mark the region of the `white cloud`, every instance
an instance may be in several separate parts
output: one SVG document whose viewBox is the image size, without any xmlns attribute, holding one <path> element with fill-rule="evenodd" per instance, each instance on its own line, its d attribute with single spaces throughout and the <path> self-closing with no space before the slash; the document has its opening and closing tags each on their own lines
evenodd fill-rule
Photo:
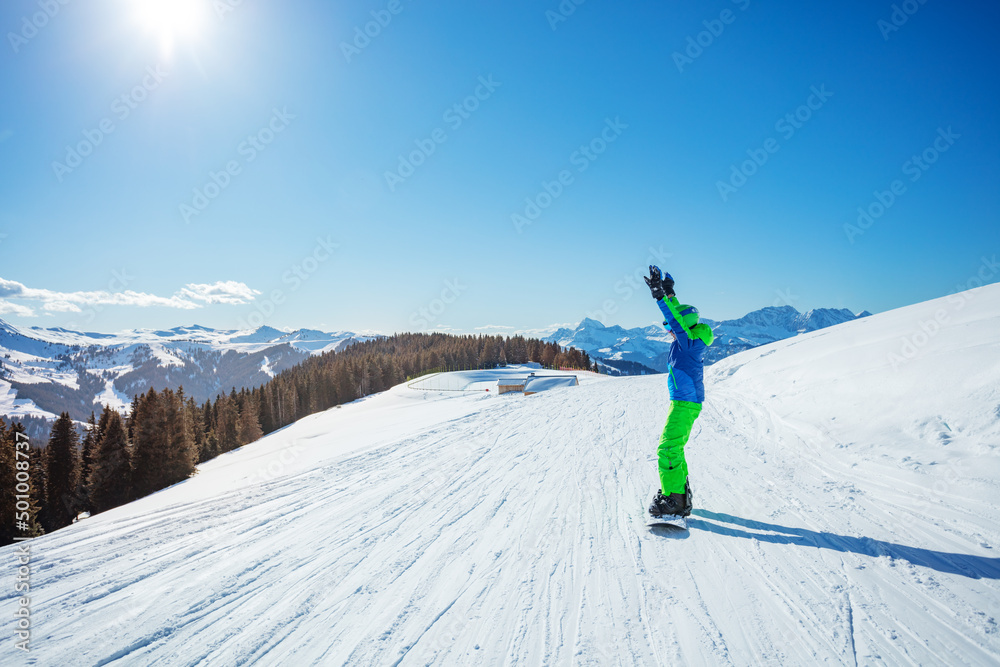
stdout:
<svg viewBox="0 0 1000 667">
<path fill-rule="evenodd" d="M 515 333 L 528 337 L 544 338 L 550 336 L 558 330 L 563 328 L 574 329 L 578 326 L 579 322 L 575 322 L 573 323 L 560 323 L 552 324 L 547 327 L 528 329 L 520 329 Z"/>
<path fill-rule="evenodd" d="M 59 301 L 48 301 L 43 304 L 44 310 L 51 312 L 81 312 L 80 307 L 73 303 L 67 301 L 61 300 Z"/>
<path fill-rule="evenodd" d="M 11 302 L 0 299 L 0 315 L 13 313 L 14 314 L 23 317 L 32 317 L 36 316 L 35 312 L 31 309 Z"/>
<path fill-rule="evenodd" d="M 197 301 L 203 301 L 209 304 L 219 303 L 223 304 L 240 305 L 248 303 L 262 292 L 252 289 L 243 283 L 234 281 L 220 281 L 212 284 L 188 284 L 178 292 L 179 296 Z"/>
<path fill-rule="evenodd" d="M 500 329 L 511 330 L 515 328 L 513 326 L 501 325 L 484 325 L 486 326 L 475 327 L 475 330 L 479 331 L 480 330 L 502 330 Z"/>
<path fill-rule="evenodd" d="M 119 292 L 94 291 L 61 292 L 45 289 L 27 287 L 19 282 L 0 278 L 0 314 L 12 313 L 25 317 L 35 316 L 33 309 L 27 306 L 15 304 L 4 299 L 12 299 L 40 302 L 43 309 L 49 312 L 81 312 L 81 307 L 113 305 L 140 307 L 156 306 L 181 309 L 197 309 L 209 304 L 239 305 L 248 303 L 261 293 L 240 282 L 232 281 L 221 281 L 210 284 L 188 284 L 169 298 L 152 294 L 127 290 Z"/>
</svg>

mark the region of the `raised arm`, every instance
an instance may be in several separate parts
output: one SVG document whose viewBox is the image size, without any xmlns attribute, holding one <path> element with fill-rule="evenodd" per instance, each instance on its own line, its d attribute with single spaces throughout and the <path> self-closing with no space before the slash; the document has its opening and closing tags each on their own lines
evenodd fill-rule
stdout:
<svg viewBox="0 0 1000 667">
<path fill-rule="evenodd" d="M 657 302 L 657 304 L 664 316 L 664 323 L 675 335 L 680 340 L 692 337 L 691 331 L 684 323 L 679 311 L 679 302 L 675 296 L 671 294 L 669 297 L 665 297 Z"/>
<path fill-rule="evenodd" d="M 680 305 L 674 293 L 674 281 L 670 273 L 662 272 L 657 266 L 649 266 L 650 276 L 644 279 L 650 289 L 651 293 L 664 317 L 664 323 L 679 339 L 687 339 L 691 337 L 691 331 L 683 322 L 679 309 Z"/>
</svg>

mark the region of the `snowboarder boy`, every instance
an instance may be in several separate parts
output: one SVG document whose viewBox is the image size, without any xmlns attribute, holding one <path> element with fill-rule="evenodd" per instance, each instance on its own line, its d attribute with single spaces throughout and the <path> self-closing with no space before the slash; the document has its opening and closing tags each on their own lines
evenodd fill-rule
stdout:
<svg viewBox="0 0 1000 667">
<path fill-rule="evenodd" d="M 658 447 L 658 464 L 661 487 L 653 499 L 649 509 L 651 517 L 674 516 L 686 517 L 692 512 L 692 496 L 684 450 L 694 422 L 700 413 L 704 399 L 703 369 L 705 350 L 713 342 L 714 334 L 708 325 L 699 322 L 698 310 L 692 306 L 679 303 L 674 293 L 674 279 L 656 266 L 649 266 L 650 274 L 645 280 L 665 319 L 663 325 L 669 329 L 674 337 L 668 356 L 668 383 L 670 403 L 667 419 Z"/>
</svg>

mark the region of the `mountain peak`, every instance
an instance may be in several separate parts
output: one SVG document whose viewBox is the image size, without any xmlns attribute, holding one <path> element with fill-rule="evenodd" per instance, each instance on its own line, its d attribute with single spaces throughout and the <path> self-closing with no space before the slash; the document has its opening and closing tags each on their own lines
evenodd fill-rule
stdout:
<svg viewBox="0 0 1000 667">
<path fill-rule="evenodd" d="M 706 354 L 706 362 L 711 363 L 743 350 L 856 319 L 867 313 L 856 315 L 848 309 L 818 308 L 803 314 L 790 304 L 769 306 L 751 312 L 738 319 L 721 321 L 702 319 L 715 332 L 716 342 Z M 568 347 L 572 346 L 586 352 L 594 358 L 614 362 L 630 362 L 659 371 L 665 371 L 672 339 L 662 327 L 655 325 L 629 329 L 625 329 L 618 325 L 607 325 L 587 316 L 576 327 L 568 326 L 559 329 L 543 339 Z"/>
<path fill-rule="evenodd" d="M 276 329 L 267 325 L 263 325 L 253 330 L 245 330 L 237 332 L 234 336 L 229 339 L 229 342 L 238 343 L 242 342 L 253 343 L 265 342 L 270 341 L 285 335 L 286 332 Z"/>
</svg>

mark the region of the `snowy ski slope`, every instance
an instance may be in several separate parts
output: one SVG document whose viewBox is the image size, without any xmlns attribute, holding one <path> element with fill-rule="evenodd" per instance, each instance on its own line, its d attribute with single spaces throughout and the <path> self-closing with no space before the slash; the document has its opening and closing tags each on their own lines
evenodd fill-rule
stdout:
<svg viewBox="0 0 1000 667">
<path fill-rule="evenodd" d="M 998 664 L 1000 656 L 1000 284 L 827 328 L 733 356 L 710 368 L 706 406 L 688 449 L 697 508 L 686 534 L 644 527 L 643 514 L 655 476 L 655 446 L 667 409 L 666 376 L 606 379 L 582 374 L 580 385 L 502 401 L 481 393 L 413 391 L 404 387 L 303 420 L 256 443 L 206 464 L 194 479 L 32 542 L 33 640 L 29 663 L 40 665 L 508 665 L 815 665 Z M 12 586 L 5 576 L 0 609 L 13 609 Z M 24 664 L 24 658 L 5 648 L 0 665 Z M 0 557 L 12 563 L 11 546 Z"/>
</svg>

